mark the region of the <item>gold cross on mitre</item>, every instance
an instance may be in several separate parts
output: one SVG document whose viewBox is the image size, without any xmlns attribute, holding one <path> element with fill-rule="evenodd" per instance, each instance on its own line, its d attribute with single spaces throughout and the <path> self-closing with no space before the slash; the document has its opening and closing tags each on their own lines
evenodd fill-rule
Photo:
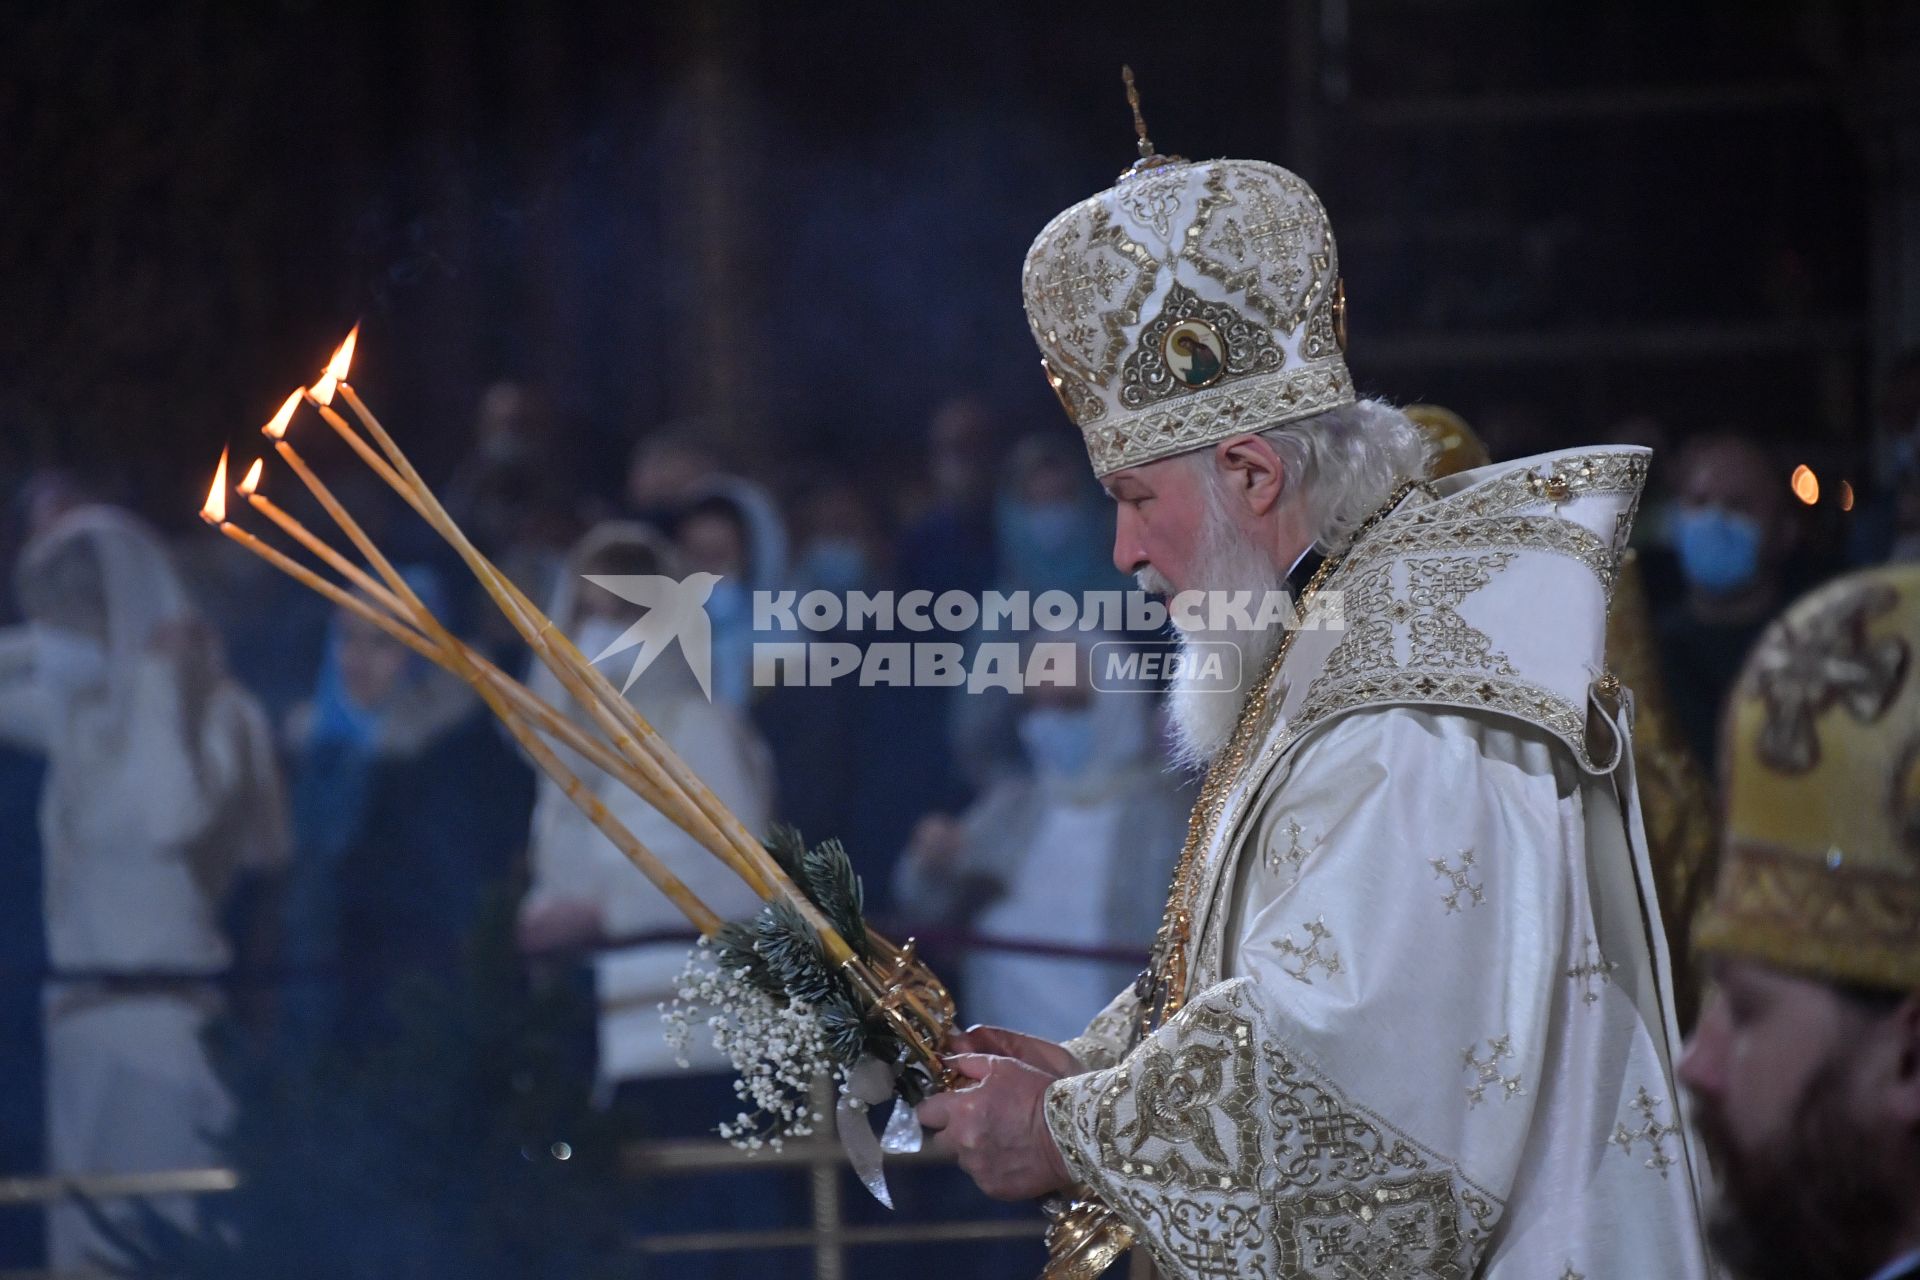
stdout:
<svg viewBox="0 0 1920 1280">
<path fill-rule="evenodd" d="M 1158 154 L 1148 135 L 1147 127 L 1142 114 L 1140 97 L 1130 65 L 1123 64 L 1122 75 L 1137 137 L 1137 149 L 1140 157 L 1127 172 L 1134 173 L 1185 160 L 1180 156 L 1165 156 Z"/>
</svg>

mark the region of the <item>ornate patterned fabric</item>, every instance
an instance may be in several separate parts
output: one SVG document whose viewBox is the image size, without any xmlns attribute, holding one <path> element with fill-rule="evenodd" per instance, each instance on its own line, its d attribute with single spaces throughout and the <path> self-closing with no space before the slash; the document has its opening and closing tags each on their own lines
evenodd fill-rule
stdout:
<svg viewBox="0 0 1920 1280">
<path fill-rule="evenodd" d="M 1178 161 L 1124 175 L 1116 186 L 1063 212 L 1041 232 L 1028 254 L 1022 280 L 1027 313 L 1049 380 L 1084 436 L 1096 473 L 1103 475 L 1247 431 L 1263 429 L 1354 401 L 1354 391 L 1342 355 L 1342 307 L 1334 242 L 1324 209 L 1307 184 L 1283 168 L 1255 161 L 1220 160 L 1197 163 Z"/>
<path fill-rule="evenodd" d="M 1920 648 L 1920 567 L 1892 566 L 1844 577 L 1798 602 L 1762 637 L 1735 689 L 1726 728 L 1727 809 L 1722 865 L 1716 893 L 1696 936 L 1704 949 L 1751 954 L 1780 965 L 1847 981 L 1900 989 L 1920 988 L 1920 673 L 1916 673 L 1916 648 Z"/>
<path fill-rule="evenodd" d="M 1557 454 L 1437 481 L 1369 531 L 1326 585 L 1344 592 L 1345 628 L 1300 634 L 1280 671 L 1264 741 L 1227 799 L 1199 874 L 1193 973 L 1181 1012 L 1143 1038 L 1125 996 L 1072 1046 L 1090 1070 L 1049 1089 L 1047 1121 L 1076 1178 L 1123 1216 L 1166 1275 L 1185 1277 L 1497 1277 L 1658 1275 L 1689 1280 L 1706 1274 L 1689 1158 L 1671 1076 L 1670 989 L 1645 917 L 1654 909 L 1632 812 L 1625 717 L 1589 709 L 1588 686 L 1598 676 L 1615 525 L 1638 496 L 1644 452 Z M 1589 716 L 1619 750 L 1588 751 Z"/>
</svg>

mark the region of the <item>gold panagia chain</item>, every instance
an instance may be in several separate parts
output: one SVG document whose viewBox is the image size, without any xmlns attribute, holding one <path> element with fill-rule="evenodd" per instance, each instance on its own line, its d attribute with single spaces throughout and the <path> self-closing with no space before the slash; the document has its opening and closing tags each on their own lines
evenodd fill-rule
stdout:
<svg viewBox="0 0 1920 1280">
<path fill-rule="evenodd" d="M 1177 1013 L 1186 996 L 1192 925 L 1202 856 L 1213 839 L 1228 796 L 1241 778 L 1266 719 L 1271 688 L 1294 643 L 1299 628 L 1288 629 L 1242 707 L 1229 741 L 1209 766 L 1190 818 L 1186 839 L 1174 873 L 1167 906 L 1155 938 L 1149 966 L 1136 981 L 1135 991 L 1141 1000 L 1140 1034 L 1147 1036 Z M 1320 589 L 1377 523 L 1396 508 L 1420 482 L 1408 480 L 1396 488 L 1386 501 L 1362 523 L 1340 556 L 1325 559 L 1302 590 L 1296 609 L 1296 622 L 1307 616 Z"/>
</svg>

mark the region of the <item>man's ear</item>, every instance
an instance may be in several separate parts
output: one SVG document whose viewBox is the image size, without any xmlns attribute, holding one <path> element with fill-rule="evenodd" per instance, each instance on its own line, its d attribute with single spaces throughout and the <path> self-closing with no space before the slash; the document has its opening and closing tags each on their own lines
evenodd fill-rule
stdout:
<svg viewBox="0 0 1920 1280">
<path fill-rule="evenodd" d="M 1287 478 L 1285 465 L 1268 441 L 1256 435 L 1241 435 L 1224 440 L 1214 447 L 1216 461 L 1228 473 L 1231 488 L 1246 503 L 1250 514 L 1256 517 L 1263 517 L 1275 506 L 1285 489 Z"/>
<path fill-rule="evenodd" d="M 1910 1133 L 1920 1134 L 1920 992 L 1909 995 L 1889 1016 L 1889 1031 L 1894 1038 L 1892 1048 L 1896 1055 L 1890 1080 L 1888 1100 L 1893 1119 Z"/>
</svg>

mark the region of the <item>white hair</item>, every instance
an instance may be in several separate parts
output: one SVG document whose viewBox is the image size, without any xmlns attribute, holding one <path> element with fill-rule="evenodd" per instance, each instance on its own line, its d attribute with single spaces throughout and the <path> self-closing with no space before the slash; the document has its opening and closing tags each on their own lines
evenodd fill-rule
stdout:
<svg viewBox="0 0 1920 1280">
<path fill-rule="evenodd" d="M 1327 555 L 1343 551 L 1360 525 L 1382 505 L 1401 482 L 1427 478 L 1435 451 L 1429 438 L 1402 410 L 1381 400 L 1365 399 L 1256 433 L 1274 448 L 1286 468 L 1285 488 L 1298 494 L 1316 549 Z M 1220 478 L 1211 450 L 1197 450 L 1187 456 L 1209 476 L 1208 494 L 1219 497 Z"/>
<path fill-rule="evenodd" d="M 1361 524 L 1379 509 L 1401 482 L 1427 477 L 1434 452 L 1426 436 L 1402 411 L 1381 401 L 1365 400 L 1257 433 L 1275 449 L 1285 468 L 1283 492 L 1296 493 L 1315 546 L 1328 555 L 1344 551 Z M 1247 693 L 1245 684 L 1266 667 L 1283 636 L 1277 628 L 1181 631 L 1181 647 L 1201 654 L 1207 645 L 1231 644 L 1242 656 L 1235 670 L 1217 679 L 1205 677 L 1200 662 L 1186 663 L 1168 691 L 1176 764 L 1197 768 L 1209 765 L 1230 740 Z M 1256 600 L 1286 587 L 1285 570 L 1239 533 L 1230 507 L 1229 480 L 1208 449 L 1185 454 L 1202 473 L 1208 511 L 1196 553 L 1194 586 L 1215 591 L 1250 592 Z M 1138 575 L 1143 589 L 1170 595 L 1172 584 L 1150 566 Z"/>
</svg>

